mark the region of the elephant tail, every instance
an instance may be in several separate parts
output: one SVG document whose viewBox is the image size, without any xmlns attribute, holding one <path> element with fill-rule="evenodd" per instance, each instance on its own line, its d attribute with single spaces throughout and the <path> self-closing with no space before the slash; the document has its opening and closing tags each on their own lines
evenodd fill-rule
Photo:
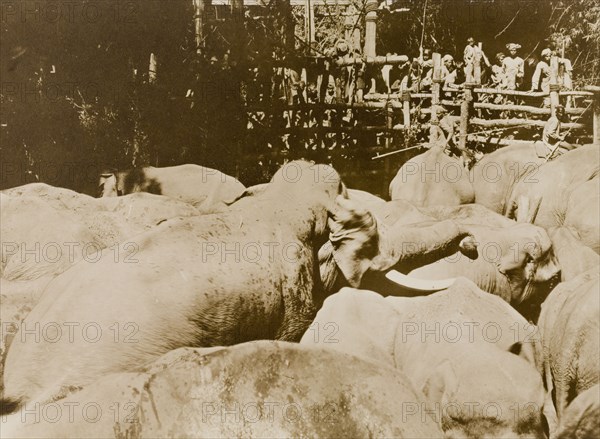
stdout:
<svg viewBox="0 0 600 439">
<path fill-rule="evenodd" d="M 12 413 L 16 411 L 21 405 L 21 400 L 17 399 L 7 398 L 4 398 L 0 399 L 0 416 L 7 415 Z"/>
</svg>

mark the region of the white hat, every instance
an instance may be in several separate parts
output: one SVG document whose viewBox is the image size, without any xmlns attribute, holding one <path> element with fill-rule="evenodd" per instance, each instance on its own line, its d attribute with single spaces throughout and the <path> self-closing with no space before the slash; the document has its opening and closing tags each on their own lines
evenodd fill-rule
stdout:
<svg viewBox="0 0 600 439">
<path fill-rule="evenodd" d="M 506 45 L 506 46 L 508 50 L 517 50 L 521 48 L 521 45 L 520 45 L 516 43 L 510 43 Z"/>
<path fill-rule="evenodd" d="M 451 55 L 447 54 L 443 56 L 442 59 L 443 62 L 448 61 L 453 61 L 453 57 Z"/>
<path fill-rule="evenodd" d="M 545 48 L 541 53 L 542 56 L 546 56 L 547 55 L 551 56 L 552 54 L 552 50 L 548 48 Z"/>
</svg>

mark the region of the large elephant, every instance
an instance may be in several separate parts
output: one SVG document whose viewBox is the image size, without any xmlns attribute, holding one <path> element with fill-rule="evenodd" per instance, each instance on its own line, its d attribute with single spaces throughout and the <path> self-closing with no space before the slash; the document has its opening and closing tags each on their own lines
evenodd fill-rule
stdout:
<svg viewBox="0 0 600 439">
<path fill-rule="evenodd" d="M 71 419 L 64 409 L 61 416 L 40 416 L 40 423 L 28 415 L 23 426 L 20 413 L 8 417 L 2 425 L 3 437 L 20 438 L 55 438 L 144 437 L 237 438 L 270 437 L 277 438 L 334 437 L 341 438 L 386 437 L 413 439 L 442 437 L 443 433 L 427 413 L 423 396 L 411 384 L 401 371 L 328 349 L 281 342 L 257 341 L 226 348 L 181 348 L 170 352 L 150 365 L 134 372 L 109 375 L 79 391 L 71 392 L 51 405 L 61 408 L 74 407 Z M 42 406 L 37 409 L 44 413 L 54 413 Z M 91 406 L 88 414 L 82 409 Z"/>
<path fill-rule="evenodd" d="M 159 223 L 173 217 L 191 217 L 199 213 L 193 206 L 167 197 L 145 193 L 138 193 L 116 198 L 94 198 L 66 189 L 39 183 L 34 183 L 2 191 L 0 195 L 0 235 L 2 259 L 0 265 L 0 324 L 2 328 L 0 339 L 0 377 L 2 372 L 6 350 L 20 323 L 35 306 L 50 281 L 79 261 L 84 264 L 95 264 L 103 252 L 121 261 L 128 260 L 124 253 L 119 254 L 119 243 L 129 250 L 133 250 L 135 244 L 128 242 L 129 238 L 150 229 Z"/>
<path fill-rule="evenodd" d="M 137 168 L 127 171 L 105 173 L 101 175 L 99 184 L 102 197 L 109 197 L 137 192 L 146 192 L 163 195 L 189 203 L 208 212 L 222 208 L 240 196 L 245 190 L 245 186 L 236 179 L 217 170 L 193 164 L 187 164 L 176 166 L 159 168 L 149 167 Z"/>
<path fill-rule="evenodd" d="M 469 178 L 469 172 L 460 164 L 459 160 L 449 156 L 445 153 L 442 147 L 436 144 L 427 151 L 407 161 L 400 169 L 390 184 L 389 189 L 391 200 L 404 199 L 418 206 L 457 205 L 475 202 L 475 195 L 472 184 Z"/>
<path fill-rule="evenodd" d="M 422 297 L 384 297 L 373 292 L 346 288 L 328 298 L 300 342 L 304 345 L 321 345 L 400 369 L 437 409 L 432 412 L 448 437 L 489 438 L 520 437 L 543 437 L 542 416 L 545 395 L 541 377 L 536 370 L 527 350 L 521 349 L 535 334 L 535 328 L 506 303 L 500 299 L 482 291 L 467 279 L 459 278 L 449 289 Z"/>
<path fill-rule="evenodd" d="M 600 387 L 597 383 L 595 386 L 591 387 L 580 394 L 572 401 L 566 409 L 562 418 L 556 435 L 556 439 L 570 439 L 574 438 L 589 439 L 594 439 L 600 437 Z"/>
<path fill-rule="evenodd" d="M 583 242 L 597 253 L 600 253 L 600 177 L 595 177 L 574 187 L 568 196 L 568 200 L 564 214 L 564 219 L 563 224 L 574 228 Z"/>
<path fill-rule="evenodd" d="M 584 145 L 561 156 L 541 166 L 532 174 L 520 179 L 514 186 L 507 201 L 504 212 L 507 216 L 522 219 L 529 217 L 534 219 L 534 223 L 543 227 L 548 228 L 565 224 L 575 227 L 586 245 L 596 250 L 600 249 L 600 233 L 598 233 L 598 216 L 597 203 L 600 198 L 600 189 L 598 176 L 600 171 L 600 151 L 596 145 Z"/>
<path fill-rule="evenodd" d="M 84 386 L 108 372 L 124 371 L 155 359 L 169 350 L 184 346 L 207 346 L 228 345 L 256 339 L 299 340 L 326 297 L 344 285 L 358 286 L 364 273 L 371 269 L 386 270 L 402 257 L 402 241 L 429 242 L 432 247 L 446 246 L 450 255 L 456 251 L 462 239 L 470 235 L 450 221 L 412 230 L 393 228 L 380 233 L 377 223 L 370 213 L 351 208 L 351 201 L 339 196 L 346 192 L 339 176 L 331 167 L 292 161 L 278 171 L 266 190 L 256 196 L 241 198 L 223 213 L 169 220 L 127 241 L 131 248 L 120 246 L 120 255 L 134 257 L 133 264 L 106 253 L 94 264 L 77 264 L 52 281 L 36 307 L 23 322 L 22 328 L 49 328 L 50 334 L 38 343 L 27 342 L 27 331 L 18 332 L 7 355 L 5 371 L 5 399 L 4 410 L 8 411 L 29 400 L 43 401 L 57 394 L 63 386 Z M 64 322 L 79 322 L 83 331 L 74 343 L 61 330 Z M 88 327 L 93 327 L 101 337 L 94 343 L 86 343 Z M 414 252 L 407 257 L 418 259 L 428 249 Z"/>
<path fill-rule="evenodd" d="M 529 224 L 520 224 L 477 204 L 457 206 L 417 207 L 403 200 L 395 200 L 373 210 L 374 215 L 387 225 L 411 224 L 415 223 L 426 224 L 444 219 L 453 221 L 459 224 L 473 236 L 478 248 L 475 256 L 458 253 L 451 255 L 435 255 L 429 263 L 416 265 L 406 261 L 396 266 L 396 270 L 409 274 L 413 278 L 440 280 L 462 276 L 467 277 L 485 291 L 499 296 L 510 303 L 516 305 L 535 297 L 542 299 L 550 292 L 553 281 L 559 282 L 560 266 L 554 254 L 552 243 L 546 231 L 540 227 Z M 396 286 L 381 273 L 377 272 L 366 275 L 361 287 L 382 293 L 397 295 L 413 295 L 400 286 Z M 404 248 L 418 248 L 422 246 L 421 242 L 405 241 Z"/>
<path fill-rule="evenodd" d="M 458 159 L 446 155 L 440 147 L 433 147 L 426 152 L 407 161 L 400 169 L 390 185 L 390 196 L 392 200 L 404 199 L 418 206 L 452 206 L 476 202 L 498 213 L 504 212 L 504 204 L 514 184 L 524 175 L 535 171 L 544 160 L 538 158 L 533 147 L 521 144 L 513 144 L 486 155 L 469 171 L 463 167 Z"/>
<path fill-rule="evenodd" d="M 473 168 L 470 175 L 475 193 L 475 202 L 486 207 L 495 212 L 502 214 L 505 210 L 505 204 L 514 186 L 518 181 L 525 180 L 531 182 L 535 181 L 537 171 L 546 159 L 539 158 L 534 147 L 530 145 L 520 143 L 516 143 L 498 149 L 490 154 L 486 154 Z"/>
<path fill-rule="evenodd" d="M 600 279 L 599 266 L 592 269 L 567 282 L 563 282 L 553 290 L 543 304 L 538 324 L 543 347 L 542 354 L 537 357 L 538 367 L 543 374 L 548 392 L 552 395 L 557 418 L 560 423 L 568 404 L 579 394 L 599 383 L 600 357 Z"/>
<path fill-rule="evenodd" d="M 553 252 L 551 240 L 542 228 L 526 224 L 516 224 L 504 228 L 470 225 L 469 229 L 478 244 L 478 257 L 472 260 L 459 253 L 411 271 L 409 275 L 423 279 L 442 279 L 450 277 L 464 276 L 472 280 L 482 289 L 500 297 L 509 303 L 517 305 L 540 296 L 544 297 L 550 290 L 552 280 L 558 281 L 560 266 Z"/>
<path fill-rule="evenodd" d="M 548 232 L 553 244 L 553 250 L 561 268 L 561 281 L 563 282 L 572 280 L 581 274 L 589 270 L 600 266 L 600 255 L 582 242 L 577 231 L 570 227 L 562 226 L 549 228 Z"/>
</svg>

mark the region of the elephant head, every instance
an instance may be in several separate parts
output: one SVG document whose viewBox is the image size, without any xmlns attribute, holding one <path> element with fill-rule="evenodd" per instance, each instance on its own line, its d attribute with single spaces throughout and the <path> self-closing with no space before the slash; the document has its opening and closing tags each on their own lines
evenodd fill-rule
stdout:
<svg viewBox="0 0 600 439">
<path fill-rule="evenodd" d="M 377 288 L 388 271 L 396 267 L 409 266 L 420 267 L 457 252 L 473 258 L 476 254 L 476 245 L 470 232 L 464 227 L 450 220 L 436 221 L 415 225 L 406 225 L 399 223 L 390 225 L 386 224 L 370 212 L 360 207 L 351 199 L 338 197 L 334 209 L 329 216 L 329 241 L 319 250 L 319 259 L 321 274 L 326 290 L 332 293 L 347 285 L 355 287 L 362 285 L 381 291 L 385 287 Z M 403 277 L 396 281 L 402 288 L 416 289 L 413 279 Z"/>
<path fill-rule="evenodd" d="M 459 254 L 411 271 L 409 275 L 423 279 L 443 279 L 461 276 L 469 278 L 485 291 L 499 296 L 513 305 L 518 305 L 536 298 L 543 299 L 551 289 L 553 281 L 559 281 L 560 268 L 550 240 L 545 230 L 540 227 L 529 224 L 516 224 L 506 227 L 492 227 L 484 225 L 463 225 L 474 237 L 477 244 L 476 257 L 470 260 Z"/>
<path fill-rule="evenodd" d="M 528 224 L 518 224 L 510 228 L 510 242 L 499 240 L 500 247 L 512 250 L 503 254 L 497 262 L 498 272 L 505 277 L 511 289 L 511 302 L 520 303 L 530 298 L 535 294 L 538 287 L 553 280 L 558 280 L 557 276 L 560 274 L 560 267 L 553 250 L 552 243 L 547 233 L 542 228 Z"/>
</svg>

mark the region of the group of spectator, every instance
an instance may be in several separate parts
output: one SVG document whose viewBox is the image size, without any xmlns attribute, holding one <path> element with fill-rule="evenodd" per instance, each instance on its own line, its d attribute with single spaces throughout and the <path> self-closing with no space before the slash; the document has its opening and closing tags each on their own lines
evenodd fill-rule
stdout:
<svg viewBox="0 0 600 439">
<path fill-rule="evenodd" d="M 496 54 L 494 64 L 490 63 L 489 59 L 474 39 L 470 36 L 464 49 L 462 58 L 456 58 L 449 54 L 444 54 L 442 58 L 441 77 L 444 88 L 460 88 L 466 82 L 474 81 L 476 60 L 480 58 L 481 74 L 480 80 L 482 84 L 490 87 L 507 90 L 523 90 L 549 92 L 550 88 L 551 69 L 550 64 L 551 58 L 557 54 L 549 48 L 542 49 L 540 61 L 536 64 L 534 73 L 528 81 L 525 77 L 525 60 L 519 56 L 520 45 L 516 43 L 510 43 L 506 45 L 507 53 L 501 52 Z M 414 92 L 431 90 L 433 67 L 430 50 L 425 49 L 419 58 L 415 58 L 412 62 L 393 66 L 384 66 L 381 70 L 387 88 L 386 92 L 401 92 L 405 90 Z M 570 60 L 563 57 L 558 57 L 559 72 L 556 78 L 561 88 L 572 89 L 572 68 Z M 528 58 L 528 64 L 536 63 L 534 58 Z"/>
<path fill-rule="evenodd" d="M 283 111 L 266 112 L 259 110 L 250 116 L 248 128 L 263 126 L 286 128 L 295 127 L 351 127 L 357 124 L 356 113 L 341 106 L 337 108 L 295 108 L 304 103 L 347 104 L 362 102 L 366 93 L 401 94 L 406 91 L 411 93 L 430 92 L 434 81 L 434 66 L 431 49 L 423 48 L 417 57 L 398 63 L 399 56 L 390 52 L 386 55 L 396 62 L 381 66 L 359 62 L 360 55 L 350 50 L 347 44 L 341 42 L 329 53 L 329 57 L 304 59 L 295 66 L 280 59 L 272 67 L 252 68 L 247 85 L 246 104 L 260 104 L 261 109 L 266 102 L 270 107 L 282 106 Z M 506 52 L 497 53 L 493 64 L 473 37 L 468 39 L 460 58 L 447 53 L 441 57 L 440 78 L 443 91 L 459 90 L 467 83 L 479 82 L 482 86 L 504 90 L 514 90 L 549 93 L 552 73 L 551 60 L 556 56 L 558 60 L 557 82 L 561 88 L 572 89 L 572 67 L 570 61 L 548 48 L 540 50 L 540 61 L 528 56 L 525 61 L 519 54 L 521 47 L 518 43 L 506 43 Z M 308 149 L 320 148 L 331 149 L 341 140 L 352 141 L 350 136 L 345 132 L 335 133 L 309 134 L 304 143 Z M 521 97 L 493 95 L 494 103 L 520 102 Z M 453 149 L 454 130 L 445 130 L 440 126 L 450 148 Z M 472 160 L 467 151 L 459 151 L 467 165 Z M 450 114 L 446 114 L 449 127 L 452 119 Z M 287 144 L 290 135 L 286 134 L 282 137 Z M 340 64 L 339 60 L 353 60 Z M 549 99 L 545 99 L 544 105 L 549 105 Z M 440 119 L 444 119 L 444 114 L 440 114 Z M 419 119 L 412 123 L 420 124 Z"/>
<path fill-rule="evenodd" d="M 249 97 L 249 101 L 292 104 L 321 102 L 326 104 L 361 102 L 365 94 L 372 92 L 384 93 L 429 92 L 433 83 L 433 69 L 432 50 L 424 48 L 418 56 L 403 63 L 387 64 L 381 67 L 359 63 L 340 66 L 335 61 L 347 58 L 360 58 L 359 54 L 351 51 L 343 40 L 331 52 L 331 58 L 312 59 L 304 65 L 295 67 L 283 63 L 261 73 L 257 67 L 251 73 L 251 83 L 260 83 L 262 78 L 262 85 L 253 88 L 260 91 Z M 521 46 L 516 43 L 506 44 L 506 52 L 497 53 L 493 64 L 474 38 L 469 38 L 460 58 L 446 53 L 441 58 L 441 78 L 444 89 L 460 89 L 465 82 L 474 82 L 476 61 L 480 60 L 481 73 L 479 80 L 482 85 L 499 89 L 550 92 L 551 58 L 557 54 L 549 48 L 541 50 L 539 63 L 532 57 L 522 58 L 519 53 Z M 564 57 L 558 57 L 559 71 L 557 79 L 560 86 L 567 89 L 572 88 L 572 63 Z M 387 53 L 392 57 L 397 54 Z"/>
</svg>

